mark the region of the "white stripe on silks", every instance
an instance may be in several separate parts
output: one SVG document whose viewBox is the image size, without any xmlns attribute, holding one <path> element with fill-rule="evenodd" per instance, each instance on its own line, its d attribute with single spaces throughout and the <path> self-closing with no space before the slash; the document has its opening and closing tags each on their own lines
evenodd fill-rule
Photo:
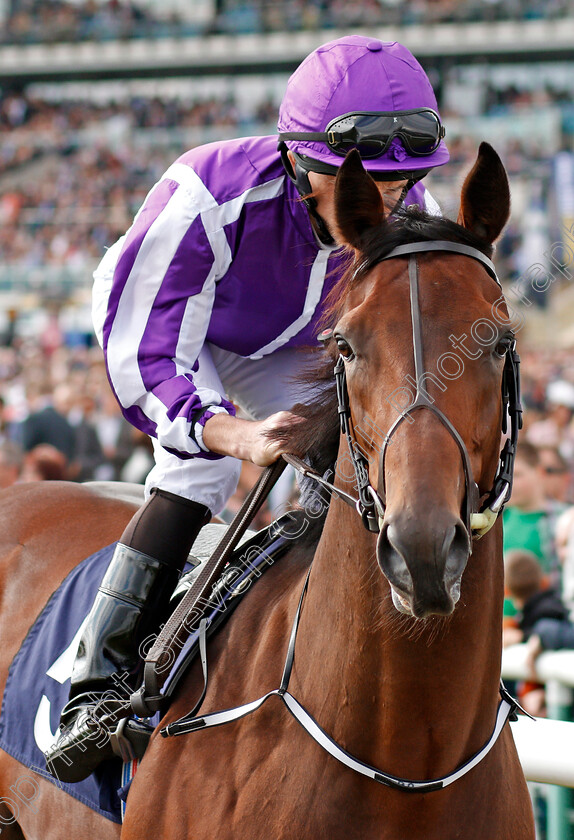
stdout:
<svg viewBox="0 0 574 840">
<path fill-rule="evenodd" d="M 196 455 L 202 449 L 190 438 L 191 424 L 188 418 L 184 416 L 174 418 L 174 420 L 170 420 L 164 410 L 157 423 L 156 432 L 158 442 L 164 447 Z M 221 395 L 217 392 L 207 388 L 197 388 L 197 395 L 202 406 L 219 406 L 221 401 Z"/>
<path fill-rule="evenodd" d="M 193 455 L 199 453 L 200 449 L 189 435 L 191 427 L 190 421 L 185 416 L 177 417 L 173 420 L 169 419 L 164 407 L 163 415 L 160 417 L 156 427 L 156 433 L 157 439 L 161 446 L 168 449 L 173 449 L 179 452 L 185 452 Z"/>
<path fill-rule="evenodd" d="M 234 198 L 228 201 L 202 212 L 202 217 L 208 236 L 211 231 L 218 230 L 238 219 L 245 204 L 272 199 L 283 193 L 285 175 L 272 180 L 248 189 Z"/>
<path fill-rule="evenodd" d="M 111 246 L 107 248 L 102 259 L 93 273 L 94 283 L 92 297 L 92 318 L 98 343 L 103 347 L 103 331 L 104 323 L 107 312 L 108 301 L 112 286 L 115 268 L 126 238 L 131 230 L 138 220 L 148 200 L 155 190 L 165 179 L 165 175 L 152 186 L 134 217 L 130 229 Z M 175 177 L 170 179 L 178 181 Z"/>
<path fill-rule="evenodd" d="M 192 168 L 182 164 L 175 164 L 167 170 L 166 176 L 178 181 L 188 191 L 198 198 L 198 208 L 201 215 L 202 223 L 215 257 L 213 269 L 208 279 L 218 281 L 227 273 L 232 261 L 232 255 L 223 227 L 237 221 L 245 204 L 275 198 L 284 192 L 285 175 L 248 189 L 234 198 L 219 205 Z M 288 329 L 250 358 L 258 359 L 283 345 L 306 325 L 312 316 L 319 301 L 323 287 L 330 250 L 320 251 L 311 272 L 303 313 Z M 190 299 L 184 318 L 190 325 L 181 331 L 177 352 L 177 362 L 182 372 L 194 363 L 203 343 L 197 341 L 198 335 L 206 336 L 197 330 L 198 305 L 207 307 L 207 300 L 202 292 L 201 301 L 196 298 Z"/>
<path fill-rule="evenodd" d="M 206 210 L 201 211 L 202 222 L 215 256 L 215 278 L 217 282 L 227 273 L 232 261 L 232 254 L 225 234 L 224 227 L 236 221 L 239 217 L 245 204 L 252 202 L 270 199 L 278 196 L 283 192 L 284 184 L 284 176 L 269 182 L 250 188 L 233 199 L 218 205 L 211 206 Z"/>
<path fill-rule="evenodd" d="M 141 245 L 120 298 L 116 315 L 108 340 L 107 357 L 111 382 L 123 406 L 128 407 L 139 403 L 145 392 L 138 361 L 138 353 L 150 314 L 166 273 L 183 237 L 198 213 L 190 211 L 187 193 L 178 189 L 150 227 Z M 150 405 L 152 419 L 156 421 L 163 407 L 158 399 L 156 407 Z"/>
<path fill-rule="evenodd" d="M 329 258 L 333 249 L 319 251 L 311 269 L 306 297 L 301 315 L 293 322 L 276 338 L 248 358 L 258 359 L 273 352 L 285 344 L 309 323 L 320 300 L 325 280 Z"/>
<path fill-rule="evenodd" d="M 168 169 L 164 177 L 175 181 L 179 184 L 190 199 L 190 205 L 194 207 L 196 211 L 194 217 L 199 214 L 205 231 L 213 251 L 215 261 L 208 278 L 211 283 L 212 278 L 219 279 L 226 273 L 231 262 L 231 251 L 221 224 L 214 226 L 211 220 L 220 210 L 217 201 L 197 174 L 191 167 L 180 163 L 174 163 Z"/>
<path fill-rule="evenodd" d="M 198 212 L 204 212 L 210 209 L 217 208 L 217 202 L 195 171 L 190 166 L 176 162 L 171 165 L 164 174 L 163 178 L 173 180 L 180 184 L 193 200 Z"/>
<path fill-rule="evenodd" d="M 439 205 L 427 189 L 425 187 L 424 195 L 425 211 L 431 215 L 442 216 L 442 211 Z"/>
<path fill-rule="evenodd" d="M 215 273 L 216 263 L 211 268 L 201 293 L 191 296 L 187 301 L 180 327 L 174 359 L 177 374 L 189 374 L 197 360 L 204 345 L 213 307 L 215 295 Z"/>
<path fill-rule="evenodd" d="M 113 245 L 107 249 L 102 259 L 93 273 L 92 306 L 92 320 L 99 345 L 103 348 L 103 332 L 105 319 L 107 314 L 108 302 L 112 287 L 115 268 L 127 234 L 125 234 Z"/>
<path fill-rule="evenodd" d="M 189 297 L 180 326 L 178 340 L 174 360 L 177 375 L 189 373 L 195 363 L 204 344 L 215 296 L 215 281 L 226 273 L 231 262 L 231 253 L 224 230 L 208 230 L 204 220 L 212 211 L 218 209 L 217 202 L 194 170 L 185 164 L 173 163 L 164 176 L 178 182 L 188 196 L 201 218 L 203 226 L 211 246 L 214 257 L 214 261 L 200 293 Z M 221 399 L 218 395 L 217 402 Z"/>
<path fill-rule="evenodd" d="M 204 452 L 211 452 L 205 445 L 203 441 L 203 437 L 204 425 L 197 423 L 194 426 L 194 435 L 200 450 Z M 210 405 L 209 410 L 212 414 L 217 414 L 228 413 L 227 409 L 221 406 L 214 405 Z"/>
<path fill-rule="evenodd" d="M 193 454 L 198 450 L 189 437 L 189 423 L 183 418 L 168 422 L 163 402 L 145 389 L 138 361 L 139 350 L 154 303 L 175 254 L 190 226 L 199 214 L 213 252 L 214 261 L 201 292 L 188 298 L 180 327 L 174 358 L 175 375 L 187 374 L 193 367 L 205 341 L 215 295 L 215 283 L 227 273 L 232 260 L 232 254 L 223 227 L 238 218 L 245 203 L 273 198 L 283 192 L 285 176 L 254 187 L 220 206 L 194 170 L 185 164 L 175 163 L 165 172 L 164 179 L 174 180 L 179 186 L 146 233 L 122 293 L 108 340 L 107 356 L 110 380 L 123 407 L 138 406 L 156 426 L 158 438 L 164 446 Z M 109 250 L 97 271 L 98 292 L 94 304 L 97 332 L 101 341 L 105 316 L 103 301 L 109 298 L 113 274 L 125 236 Z M 313 268 L 303 314 L 292 327 L 271 344 L 280 347 L 309 320 L 320 298 L 325 271 L 316 272 L 320 259 Z M 211 403 L 219 404 L 222 396 L 214 393 Z"/>
<path fill-rule="evenodd" d="M 248 189 L 244 194 L 246 203 L 264 200 L 268 200 L 276 197 L 283 193 L 285 182 L 285 174 L 260 185 Z"/>
<path fill-rule="evenodd" d="M 214 256 L 214 263 L 209 276 L 210 282 L 214 277 L 217 281 L 226 274 L 232 259 L 231 251 L 222 224 L 217 220 L 221 209 L 216 200 L 197 174 L 191 167 L 181 163 L 174 163 L 168 169 L 165 176 L 178 182 L 192 200 L 201 219 L 206 234 L 210 243 Z"/>
</svg>

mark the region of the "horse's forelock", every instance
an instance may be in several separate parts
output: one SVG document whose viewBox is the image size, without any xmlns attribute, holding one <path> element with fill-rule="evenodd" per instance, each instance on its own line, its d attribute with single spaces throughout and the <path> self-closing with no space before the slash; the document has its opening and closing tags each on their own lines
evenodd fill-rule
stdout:
<svg viewBox="0 0 574 840">
<path fill-rule="evenodd" d="M 359 264 L 360 268 L 353 281 L 360 282 L 369 271 L 392 251 L 399 246 L 421 241 L 435 241 L 440 240 L 465 244 L 475 248 L 490 258 L 493 252 L 492 245 L 474 234 L 454 221 L 443 217 L 432 215 L 413 207 L 398 213 L 381 227 L 371 229 L 365 236 Z"/>
<path fill-rule="evenodd" d="M 446 218 L 429 214 L 413 206 L 394 215 L 366 231 L 362 236 L 360 249 L 350 252 L 349 264 L 328 297 L 323 318 L 323 327 L 331 326 L 337 320 L 351 290 L 361 283 L 374 266 L 383 260 L 396 247 L 414 242 L 443 240 L 465 244 L 475 248 L 490 258 L 493 252 L 491 245 L 454 221 Z"/>
</svg>

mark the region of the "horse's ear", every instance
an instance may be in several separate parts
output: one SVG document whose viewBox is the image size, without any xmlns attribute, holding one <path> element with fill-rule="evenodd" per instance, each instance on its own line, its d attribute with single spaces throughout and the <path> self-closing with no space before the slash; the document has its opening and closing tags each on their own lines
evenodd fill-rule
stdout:
<svg viewBox="0 0 574 840">
<path fill-rule="evenodd" d="M 458 223 L 473 232 L 480 238 L 490 243 L 495 242 L 509 218 L 510 210 L 510 193 L 507 174 L 500 158 L 494 149 L 487 142 L 481 142 L 476 162 L 466 178 L 462 188 L 460 208 L 458 218 Z"/>
<path fill-rule="evenodd" d="M 361 238 L 366 231 L 381 223 L 384 219 L 384 205 L 380 194 L 373 180 L 364 169 L 358 150 L 351 150 L 346 156 L 344 161 L 338 172 L 335 183 L 335 206 L 336 222 L 342 241 L 354 248 L 360 248 Z"/>
</svg>

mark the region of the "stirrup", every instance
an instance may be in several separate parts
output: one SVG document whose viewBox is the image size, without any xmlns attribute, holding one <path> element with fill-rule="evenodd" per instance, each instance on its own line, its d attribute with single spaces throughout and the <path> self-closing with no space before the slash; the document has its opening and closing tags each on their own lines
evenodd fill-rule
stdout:
<svg viewBox="0 0 574 840">
<path fill-rule="evenodd" d="M 78 706 L 76 717 L 67 724 L 65 723 L 53 745 L 45 751 L 46 768 L 49 773 L 61 782 L 68 783 L 75 783 L 86 779 L 101 763 L 114 755 L 111 744 L 109 731 L 104 728 L 93 713 L 96 707 L 93 703 L 91 706 Z M 68 715 L 73 710 L 69 708 Z"/>
<path fill-rule="evenodd" d="M 154 729 L 153 727 L 140 721 L 129 718 L 123 718 L 118 724 L 114 732 L 110 733 L 110 742 L 113 753 L 125 762 L 142 759 Z"/>
<path fill-rule="evenodd" d="M 75 706 L 77 714 L 74 720 L 62 729 L 56 741 L 45 753 L 47 771 L 61 782 L 74 783 L 84 780 L 103 762 L 116 756 L 125 762 L 143 758 L 154 727 L 140 721 L 129 718 L 123 718 L 110 730 L 104 722 L 106 715 L 102 718 L 97 717 L 98 706 L 104 706 L 106 701 L 103 697 L 100 702 L 89 706 Z M 66 710 L 71 715 L 72 707 Z"/>
</svg>

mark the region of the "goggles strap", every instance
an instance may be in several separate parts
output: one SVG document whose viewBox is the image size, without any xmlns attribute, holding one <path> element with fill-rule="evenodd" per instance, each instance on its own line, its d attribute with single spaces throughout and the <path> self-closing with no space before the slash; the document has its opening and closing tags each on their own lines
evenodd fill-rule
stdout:
<svg viewBox="0 0 574 840">
<path fill-rule="evenodd" d="M 325 132 L 282 132 L 278 134 L 280 142 L 287 140 L 297 140 L 314 141 L 326 143 L 329 142 L 329 138 L 332 132 L 327 133 Z"/>
<path fill-rule="evenodd" d="M 288 156 L 288 148 L 284 142 L 280 142 L 278 146 L 285 171 L 290 180 L 293 182 L 300 196 L 315 224 L 318 235 L 323 244 L 329 246 L 334 244 L 334 240 L 325 221 L 318 213 L 316 209 L 317 205 L 316 199 L 311 196 L 312 188 L 307 171 L 296 161 L 294 168 Z"/>
</svg>

